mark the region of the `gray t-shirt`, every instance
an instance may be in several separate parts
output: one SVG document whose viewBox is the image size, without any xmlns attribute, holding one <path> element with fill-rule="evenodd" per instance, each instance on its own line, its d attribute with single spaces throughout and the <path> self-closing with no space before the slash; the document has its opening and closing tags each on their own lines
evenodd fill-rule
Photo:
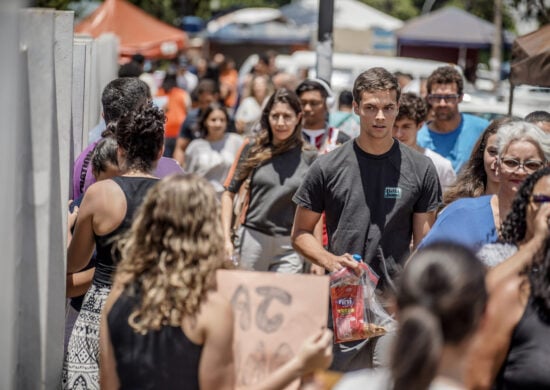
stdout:
<svg viewBox="0 0 550 390">
<path fill-rule="evenodd" d="M 185 167 L 187 172 L 191 173 L 195 173 L 209 180 L 219 194 L 224 190 L 223 183 L 236 156 L 244 140 L 240 135 L 232 133 L 226 133 L 221 140 L 212 142 L 202 138 L 196 139 L 191 142 L 186 150 L 185 159 Z"/>
<path fill-rule="evenodd" d="M 325 212 L 328 238 L 328 250 L 337 255 L 345 253 L 360 254 L 379 274 L 383 276 L 382 258 L 390 276 L 397 271 L 409 254 L 409 247 L 412 235 L 412 217 L 414 213 L 422 213 L 436 210 L 441 200 L 441 190 L 436 170 L 430 159 L 396 141 L 388 152 L 381 155 L 373 155 L 363 152 L 353 139 L 334 151 L 320 157 L 311 167 L 302 184 L 292 200 L 298 205 L 318 213 Z"/>
<path fill-rule="evenodd" d="M 252 176 L 250 186 L 250 200 L 246 216 L 243 225 L 269 235 L 276 235 L 285 236 L 290 235 L 296 207 L 292 200 L 294 194 L 300 185 L 309 167 L 317 156 L 317 151 L 308 147 L 304 149 L 296 147 L 282 154 L 275 156 L 254 170 Z M 233 177 L 228 177 L 226 183 L 230 182 L 226 187 L 229 192 L 237 193 L 243 180 L 237 180 L 238 174 L 230 172 Z M 243 148 L 238 165 L 234 172 L 239 172 L 240 166 L 246 159 L 250 149 L 249 144 Z"/>
</svg>

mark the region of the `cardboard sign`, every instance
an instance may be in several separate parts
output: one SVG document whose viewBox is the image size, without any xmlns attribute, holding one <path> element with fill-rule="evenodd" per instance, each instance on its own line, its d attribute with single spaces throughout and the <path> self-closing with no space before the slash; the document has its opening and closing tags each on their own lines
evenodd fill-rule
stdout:
<svg viewBox="0 0 550 390">
<path fill-rule="evenodd" d="M 217 274 L 218 290 L 232 302 L 235 317 L 234 338 L 234 352 L 237 389 L 253 385 L 264 379 L 267 375 L 292 358 L 298 351 L 304 340 L 326 326 L 328 313 L 329 280 L 327 276 L 280 274 L 276 273 L 228 270 L 219 270 Z M 299 384 L 296 380 L 288 389 L 296 389 Z"/>
</svg>

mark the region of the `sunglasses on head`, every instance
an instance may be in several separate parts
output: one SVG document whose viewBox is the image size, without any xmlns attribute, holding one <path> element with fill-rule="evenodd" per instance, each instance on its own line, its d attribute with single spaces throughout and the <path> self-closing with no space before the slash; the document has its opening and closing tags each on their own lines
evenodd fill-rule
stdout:
<svg viewBox="0 0 550 390">
<path fill-rule="evenodd" d="M 532 201 L 535 203 L 546 203 L 550 202 L 550 196 L 542 194 L 536 194 L 532 195 Z"/>
</svg>

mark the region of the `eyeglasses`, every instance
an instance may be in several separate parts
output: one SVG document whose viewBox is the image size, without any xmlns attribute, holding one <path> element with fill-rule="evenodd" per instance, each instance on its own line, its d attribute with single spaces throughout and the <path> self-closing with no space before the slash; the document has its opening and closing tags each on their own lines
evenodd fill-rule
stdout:
<svg viewBox="0 0 550 390">
<path fill-rule="evenodd" d="M 427 98 L 428 102 L 434 104 L 432 103 L 437 103 L 443 100 L 447 103 L 455 103 L 457 102 L 461 95 L 457 94 L 449 94 L 445 95 L 441 94 L 431 94 L 427 96 Z"/>
<path fill-rule="evenodd" d="M 546 203 L 550 202 L 550 196 L 542 194 L 533 194 L 532 197 L 532 201 L 535 203 Z"/>
<path fill-rule="evenodd" d="M 527 160 L 523 162 L 513 158 L 501 158 L 500 161 L 507 169 L 512 171 L 516 171 L 520 168 L 523 168 L 527 172 L 532 173 L 544 167 L 545 162 L 538 160 Z"/>
</svg>

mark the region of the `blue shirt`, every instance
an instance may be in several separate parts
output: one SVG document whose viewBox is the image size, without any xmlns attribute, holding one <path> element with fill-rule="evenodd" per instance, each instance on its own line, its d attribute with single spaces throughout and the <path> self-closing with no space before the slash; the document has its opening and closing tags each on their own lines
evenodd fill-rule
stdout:
<svg viewBox="0 0 550 390">
<path fill-rule="evenodd" d="M 476 252 L 485 244 L 497 242 L 498 236 L 490 201 L 493 195 L 488 195 L 475 198 L 464 198 L 456 200 L 447 206 L 440 214 L 429 232 L 420 243 L 419 249 L 433 243 L 443 241 L 448 241 L 464 245 Z"/>
<path fill-rule="evenodd" d="M 489 122 L 482 118 L 473 115 L 465 114 L 461 114 L 461 121 L 458 127 L 450 132 L 446 133 L 441 133 L 435 132 L 429 129 L 428 124 L 424 124 L 417 134 L 417 143 L 422 147 L 430 149 L 441 155 L 451 161 L 454 171 L 458 173 L 462 166 L 469 158 L 474 145 L 483 131 L 488 126 Z"/>
</svg>

